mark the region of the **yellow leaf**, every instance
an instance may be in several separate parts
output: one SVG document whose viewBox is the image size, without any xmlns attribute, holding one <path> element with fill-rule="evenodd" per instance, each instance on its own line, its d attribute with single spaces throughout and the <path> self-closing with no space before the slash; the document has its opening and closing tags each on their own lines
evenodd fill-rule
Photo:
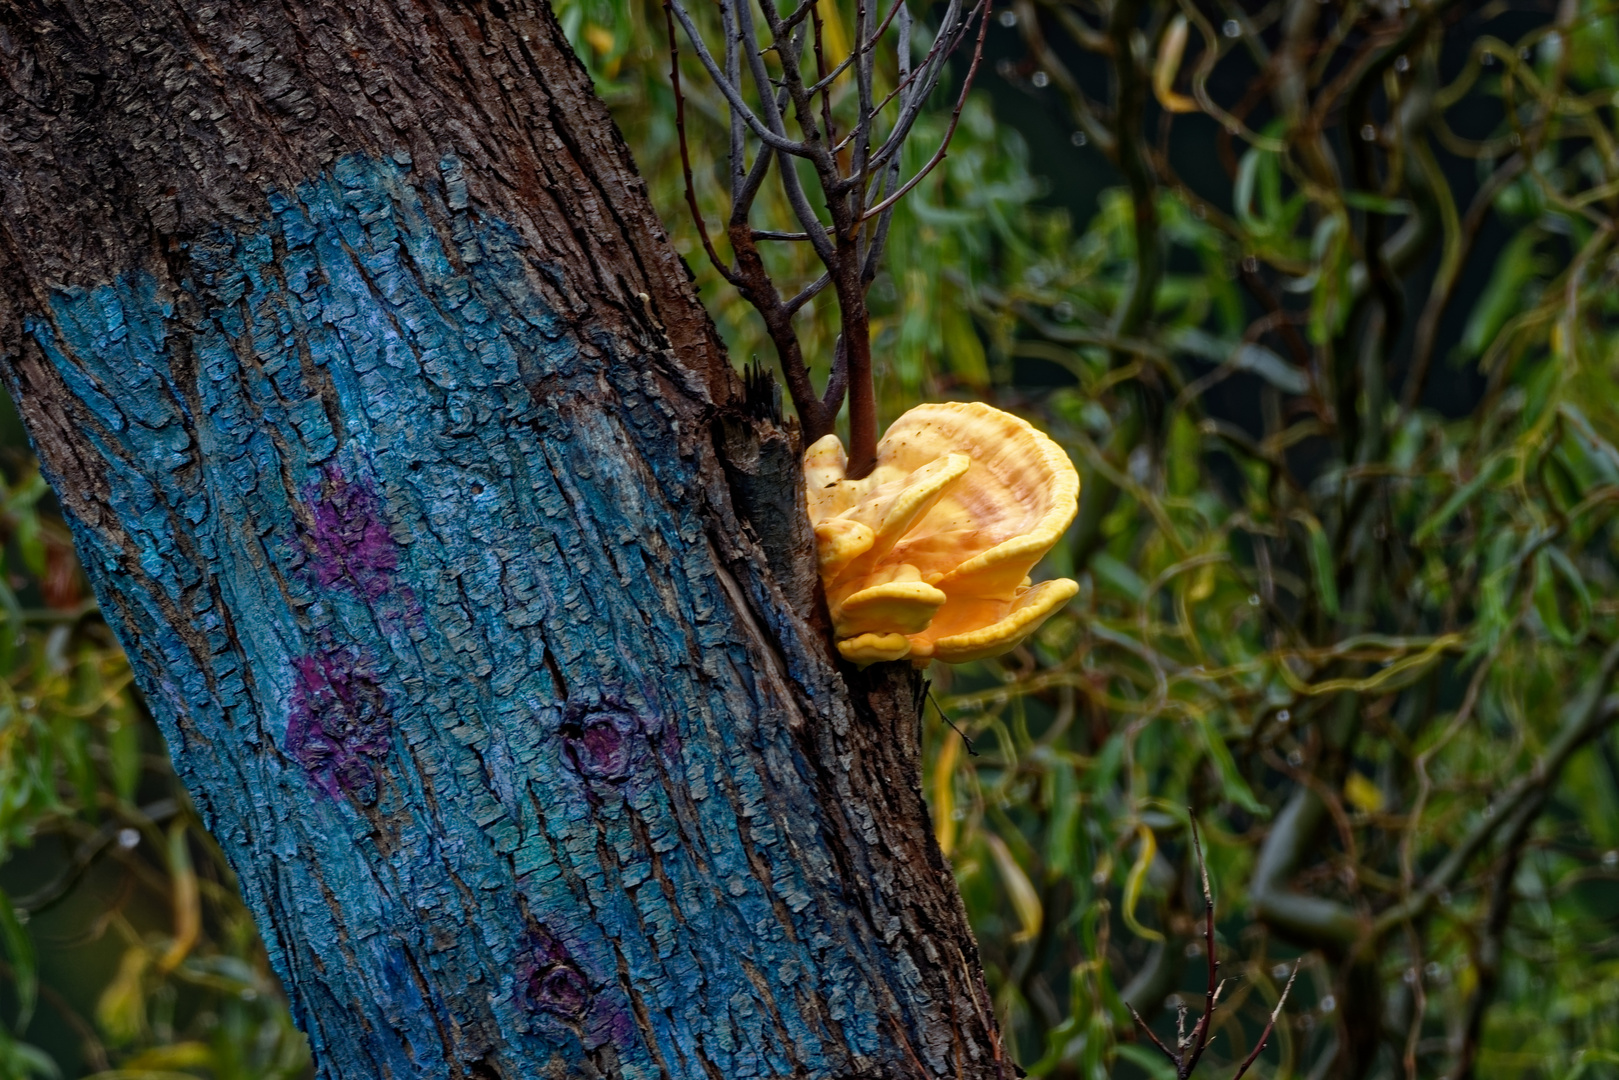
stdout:
<svg viewBox="0 0 1619 1080">
<path fill-rule="evenodd" d="M 1385 803 L 1383 792 L 1373 781 L 1357 771 L 1351 771 L 1344 784 L 1344 794 L 1350 803 L 1365 813 L 1377 813 L 1383 810 Z"/>
<path fill-rule="evenodd" d="M 1043 920 L 1043 907 L 1035 888 L 1002 839 L 986 830 L 983 835 L 1005 884 L 1014 910 L 1018 916 L 1022 928 L 1011 938 L 1016 943 L 1028 942 L 1038 936 Z"/>
<path fill-rule="evenodd" d="M 1131 931 L 1145 939 L 1155 941 L 1164 941 L 1163 934 L 1144 926 L 1137 920 L 1136 909 L 1148 870 L 1156 854 L 1156 839 L 1151 829 L 1143 824 L 1137 826 L 1137 834 L 1140 841 L 1138 856 L 1127 876 L 1123 898 L 1122 913 L 1125 922 Z"/>
<path fill-rule="evenodd" d="M 592 23 L 584 28 L 584 38 L 597 53 L 603 56 L 611 54 L 616 44 L 615 35 L 608 29 Z"/>
<path fill-rule="evenodd" d="M 149 963 L 149 957 L 145 950 L 137 946 L 127 950 L 120 961 L 119 968 L 98 999 L 95 1011 L 97 1023 L 114 1043 L 132 1041 L 145 1030 L 146 1020 L 144 1009 L 143 977 Z"/>
<path fill-rule="evenodd" d="M 1173 86 L 1178 74 L 1188 35 L 1189 25 L 1185 16 L 1177 14 L 1171 22 L 1164 35 L 1153 73 L 1153 84 L 1155 96 L 1164 109 L 1173 113 L 1183 113 L 1199 111 L 1199 107 L 1196 101 L 1174 91 Z"/>
<path fill-rule="evenodd" d="M 935 316 L 939 319 L 950 373 L 962 382 L 973 387 L 985 387 L 990 382 L 985 351 L 964 301 L 945 304 L 943 310 L 935 311 Z"/>
<path fill-rule="evenodd" d="M 1455 986 L 1458 994 L 1462 999 L 1470 998 L 1477 986 L 1478 980 L 1478 971 L 1471 963 L 1463 963 L 1457 973 Z"/>
<path fill-rule="evenodd" d="M 209 1066 L 213 1060 L 212 1050 L 207 1044 L 195 1041 L 188 1041 L 148 1049 L 124 1062 L 121 1068 L 125 1071 L 168 1070 Z"/>
<path fill-rule="evenodd" d="M 1207 563 L 1196 571 L 1187 594 L 1187 600 L 1191 603 L 1198 603 L 1206 599 L 1213 594 L 1215 581 L 1214 570 L 1214 563 Z"/>
<path fill-rule="evenodd" d="M 159 962 L 159 971 L 165 974 L 179 967 L 199 937 L 201 919 L 197 878 L 191 861 L 184 821 L 176 821 L 168 833 L 168 853 L 169 869 L 173 882 L 173 902 L 174 936 L 168 949 Z"/>
</svg>

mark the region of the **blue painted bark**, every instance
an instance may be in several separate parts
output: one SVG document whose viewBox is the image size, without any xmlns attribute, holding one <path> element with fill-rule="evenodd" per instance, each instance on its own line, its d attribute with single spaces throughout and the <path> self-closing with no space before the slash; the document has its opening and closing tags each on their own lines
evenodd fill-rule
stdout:
<svg viewBox="0 0 1619 1080">
<path fill-rule="evenodd" d="M 156 114 L 145 137 L 120 144 L 172 185 L 145 188 L 146 216 L 131 221 L 114 198 L 90 217 L 126 234 L 87 269 L 71 265 L 68 222 L 39 270 L 24 253 L 45 188 L 7 190 L 4 265 L 14 300 L 3 327 L 7 375 L 67 514 L 105 614 L 121 639 L 183 779 L 236 870 L 326 1077 L 856 1077 L 1005 1075 L 968 932 L 917 792 L 914 680 L 904 672 L 838 673 L 803 596 L 810 551 L 790 546 L 801 513 L 786 440 L 742 404 L 728 371 L 690 355 L 693 300 L 639 251 L 663 238 L 600 222 L 652 219 L 643 201 L 584 222 L 531 207 L 540 194 L 499 195 L 503 145 L 522 142 L 491 120 L 481 160 L 447 149 L 465 134 L 353 149 L 293 177 L 294 154 L 218 184 L 184 229 L 164 227 L 171 194 L 251 142 L 179 133 L 165 146 Z M 186 34 L 248 42 L 234 58 L 270 103 L 302 122 L 325 69 L 299 69 L 275 30 L 202 4 L 184 12 Z M 554 136 L 529 141 L 590 175 L 625 167 L 590 145 L 604 119 L 572 57 L 546 67 Z M 189 71 L 183 34 L 145 52 L 114 14 L 67 39 L 82 64 L 131 65 L 134 98 Z M 512 50 L 558 49 L 561 34 L 543 9 L 512 18 L 493 5 L 479 14 L 477 40 Z M 465 49 L 437 92 L 506 84 Z M 81 129 L 53 144 L 57 169 L 89 151 Z M 546 198 L 599 211 L 602 188 L 569 194 L 553 184 Z M 28 159 L 13 130 L 0 136 L 8 166 Z M 558 119 L 561 100 L 587 101 L 581 120 Z M 627 203 L 642 198 L 627 172 L 613 189 Z M 325 8 L 313 22 L 329 30 L 348 16 Z M 777 538 L 774 573 L 755 537 Z"/>
</svg>

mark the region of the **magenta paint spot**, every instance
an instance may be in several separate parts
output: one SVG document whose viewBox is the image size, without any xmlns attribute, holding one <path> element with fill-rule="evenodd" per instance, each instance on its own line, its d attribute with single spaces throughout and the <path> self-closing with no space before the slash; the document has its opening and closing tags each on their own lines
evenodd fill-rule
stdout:
<svg viewBox="0 0 1619 1080">
<path fill-rule="evenodd" d="M 532 934 L 526 956 L 518 968 L 520 982 L 529 1004 L 534 1009 L 576 1024 L 586 1014 L 593 996 L 588 978 L 562 942 L 547 930 L 540 928 Z"/>
<path fill-rule="evenodd" d="M 528 993 L 536 1008 L 572 1020 L 578 1020 L 585 1014 L 590 998 L 589 987 L 582 972 L 568 964 L 557 964 L 535 974 L 529 984 Z"/>
<path fill-rule="evenodd" d="M 592 779 L 615 782 L 628 778 L 639 762 L 645 743 L 642 724 L 636 716 L 620 709 L 609 706 L 589 711 L 580 710 L 565 721 L 559 730 L 567 758 L 577 772 Z"/>
<path fill-rule="evenodd" d="M 351 587 L 371 601 L 393 590 L 398 566 L 398 547 L 387 528 L 380 497 L 368 479 L 349 480 L 335 463 L 322 466 L 320 482 L 305 490 L 305 498 L 313 510 L 312 561 L 317 582 L 322 586 L 343 585 Z"/>
<path fill-rule="evenodd" d="M 340 649 L 293 659 L 296 679 L 285 741 L 286 752 L 299 763 L 319 786 L 335 798 L 344 793 L 368 806 L 376 800 L 377 764 L 389 750 L 391 718 L 384 693 L 357 649 Z"/>
<path fill-rule="evenodd" d="M 621 993 L 591 976 L 560 939 L 543 926 L 531 932 L 522 961 L 517 966 L 518 987 L 529 1009 L 542 1019 L 542 1026 L 557 1025 L 558 1031 L 564 1026 L 578 1034 L 587 1050 L 611 1043 L 624 1049 L 634 1044 L 636 1034 L 633 1018 Z"/>
</svg>

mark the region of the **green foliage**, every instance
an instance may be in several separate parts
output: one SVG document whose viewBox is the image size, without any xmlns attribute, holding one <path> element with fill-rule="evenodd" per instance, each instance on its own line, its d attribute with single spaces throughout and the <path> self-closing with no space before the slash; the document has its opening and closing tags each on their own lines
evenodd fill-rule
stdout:
<svg viewBox="0 0 1619 1080">
<path fill-rule="evenodd" d="M 1170 1038 L 1176 995 L 1198 1007 L 1206 979 L 1190 816 L 1204 833 L 1225 988 L 1204 1070 L 1221 1077 L 1250 1050 L 1296 957 L 1303 971 L 1254 1076 L 1591 1078 L 1619 1065 L 1619 759 L 1610 648 L 1619 636 L 1619 294 L 1613 216 L 1619 212 L 1619 16 L 1594 0 L 1511 18 L 1492 8 L 1284 3 L 1253 10 L 1144 0 L 1133 7 L 1017 4 L 1015 28 L 997 27 L 986 66 L 945 162 L 901 205 L 871 303 L 884 418 L 926 399 L 981 396 L 1036 417 L 1071 453 L 1085 479 L 1081 519 L 1045 569 L 1081 580 L 1081 594 L 1024 648 L 996 662 L 933 672 L 935 699 L 977 751 L 929 712 L 926 789 L 976 930 L 1010 1049 L 1032 1076 L 1172 1076 L 1130 1023 L 1128 1000 Z M 18 460 L 6 474 L 0 580 L 0 946 L 0 1075 L 268 1077 L 301 1076 L 308 1065 L 227 873 L 178 792 L 111 638 L 77 594 L 65 537 L 36 474 Z M 555 9 L 623 126 L 652 194 L 738 362 L 772 353 L 756 315 L 706 265 L 684 196 L 661 8 L 638 0 L 560 0 Z M 688 142 L 706 220 L 723 221 L 723 108 L 684 53 Z M 800 315 L 803 345 L 823 378 L 838 324 L 829 303 Z M 767 250 L 777 281 L 802 283 L 817 272 L 802 244 Z M 1085 150 L 1030 144 L 1034 113 L 1089 136 Z M 930 156 L 948 117 L 943 101 L 906 147 L 907 175 Z M 1110 176 L 1089 217 L 1070 217 L 1070 188 Z M 821 0 L 828 27 L 849 26 L 854 5 Z M 1183 53 L 1166 48 L 1177 12 L 1192 26 Z M 1108 72 L 1108 97 L 1089 97 L 1086 64 Z M 788 220 L 767 192 L 756 225 Z M 1108 48 L 1114 14 L 1132 47 Z"/>
<path fill-rule="evenodd" d="M 1611 111 L 1611 14 L 1565 8 L 1566 63 L 1549 24 L 1508 46 L 1482 36 L 1455 82 L 1438 81 L 1439 29 L 1415 37 L 1404 77 L 1382 80 L 1388 116 L 1378 139 L 1379 192 L 1338 191 L 1312 174 L 1310 138 L 1278 119 L 1238 159 L 1225 207 L 1155 158 L 1156 239 L 1170 254 L 1138 341 L 1117 335 L 1121 308 L 1140 271 L 1131 191 L 1113 190 L 1045 285 L 980 292 L 983 331 L 1003 354 L 1055 360 L 1075 381 L 1033 403 L 1081 466 L 1092 503 L 1052 572 L 1079 572 L 1081 597 L 1026 650 L 982 671 L 950 673 L 941 705 L 985 747 L 979 758 L 959 756 L 941 724 L 932 789 L 1008 1024 L 1032 1075 L 1102 1077 L 1129 1063 L 1152 1074 L 1166 1064 L 1134 1046 L 1116 992 L 1147 1012 L 1202 987 L 1198 893 L 1186 841 L 1186 806 L 1207 829 L 1227 990 L 1214 1056 L 1243 1057 L 1272 1007 L 1291 958 L 1303 954 L 1305 979 L 1278 1031 L 1276 1075 L 1442 1076 L 1470 1062 L 1482 1076 L 1557 1076 L 1604 1068 L 1619 1048 L 1612 980 L 1619 903 L 1613 831 L 1619 799 L 1612 705 L 1580 729 L 1565 702 L 1613 692 L 1605 652 L 1615 640 L 1616 320 Z M 1438 339 L 1449 395 L 1422 395 L 1414 345 L 1379 330 L 1392 316 L 1370 279 L 1391 277 L 1415 321 L 1427 306 L 1466 315 L 1452 346 Z M 1413 111 L 1424 95 L 1455 107 L 1494 98 L 1508 117 L 1493 136 L 1471 144 Z M 1507 233 L 1488 280 L 1467 292 L 1455 279 L 1484 222 Z M 1477 158 L 1482 202 L 1461 221 L 1446 174 L 1424 160 Z M 1030 939 L 1023 904 L 1007 905 L 1003 850 L 1037 889 L 1042 933 Z M 1374 214 L 1387 243 L 1380 268 L 1366 265 Z M 1553 750 L 1577 728 L 1580 750 L 1562 767 Z M 1451 868 L 1445 857 L 1475 840 L 1477 856 Z"/>
</svg>

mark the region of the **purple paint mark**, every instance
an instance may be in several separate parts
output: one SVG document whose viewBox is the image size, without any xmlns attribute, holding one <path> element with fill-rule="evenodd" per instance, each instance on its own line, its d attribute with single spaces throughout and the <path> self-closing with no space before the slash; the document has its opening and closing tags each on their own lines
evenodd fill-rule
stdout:
<svg viewBox="0 0 1619 1080">
<path fill-rule="evenodd" d="M 568 964 L 557 964 L 535 974 L 529 983 L 528 992 L 536 1008 L 573 1021 L 583 1017 L 590 1000 L 590 992 L 583 973 Z"/>
<path fill-rule="evenodd" d="M 296 678 L 285 743 L 287 751 L 327 793 L 335 798 L 344 792 L 367 806 L 376 800 L 377 775 L 376 762 L 389 751 L 391 719 L 384 694 L 375 677 L 367 669 L 358 650 L 348 648 L 293 659 Z"/>
<path fill-rule="evenodd" d="M 329 463 L 321 468 L 321 482 L 306 489 L 304 495 L 313 512 L 313 567 L 317 581 L 321 586 L 344 585 L 352 588 L 368 600 L 374 600 L 394 590 L 399 548 L 387 529 L 381 499 L 368 479 L 347 480 L 338 465 Z"/>
<path fill-rule="evenodd" d="M 519 966 L 520 983 L 532 1008 L 575 1023 L 582 1019 L 588 1009 L 592 995 L 587 978 L 564 944 L 547 930 L 540 928 L 533 934 L 527 956 Z"/>
<path fill-rule="evenodd" d="M 588 1050 L 610 1043 L 625 1049 L 634 1043 L 636 1032 L 633 1019 L 620 994 L 589 976 L 564 943 L 547 929 L 540 927 L 532 932 L 526 950 L 526 955 L 517 967 L 518 985 L 531 1011 L 576 1030 Z"/>
<path fill-rule="evenodd" d="M 633 714 L 610 705 L 598 707 L 593 711 L 580 711 L 565 721 L 559 729 L 566 757 L 576 771 L 588 778 L 615 783 L 627 779 L 639 763 L 645 743 L 645 735 L 641 721 Z"/>
</svg>

